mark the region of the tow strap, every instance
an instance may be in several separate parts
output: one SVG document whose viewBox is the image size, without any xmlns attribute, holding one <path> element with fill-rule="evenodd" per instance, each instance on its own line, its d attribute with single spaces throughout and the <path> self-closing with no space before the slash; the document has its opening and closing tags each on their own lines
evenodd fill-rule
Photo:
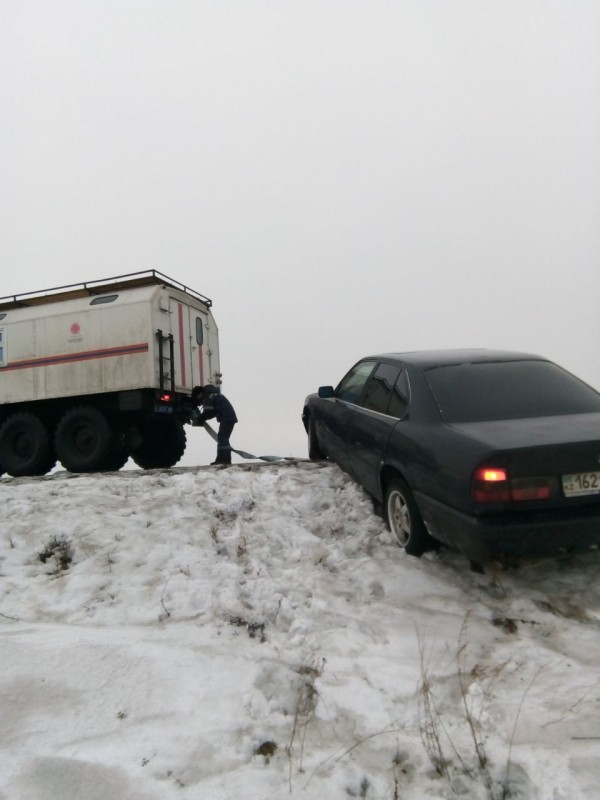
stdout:
<svg viewBox="0 0 600 800">
<path fill-rule="evenodd" d="M 290 457 L 274 456 L 270 455 L 262 456 L 256 456 L 244 451 L 238 450 L 232 447 L 231 449 L 233 453 L 235 453 L 244 459 L 261 460 L 268 462 L 273 462 L 285 460 L 294 460 Z M 217 433 L 208 423 L 204 422 L 203 426 L 214 441 L 218 441 Z"/>
</svg>

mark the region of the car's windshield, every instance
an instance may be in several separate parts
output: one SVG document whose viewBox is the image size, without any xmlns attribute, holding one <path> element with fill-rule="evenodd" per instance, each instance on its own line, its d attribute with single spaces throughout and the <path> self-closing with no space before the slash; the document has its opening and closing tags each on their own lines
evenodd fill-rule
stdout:
<svg viewBox="0 0 600 800">
<path fill-rule="evenodd" d="M 551 362 L 531 360 L 499 362 L 473 363 L 435 367 L 425 371 L 425 376 L 444 419 L 449 422 L 468 422 L 539 417 L 583 413 L 600 412 L 600 394 L 572 375 Z"/>
</svg>

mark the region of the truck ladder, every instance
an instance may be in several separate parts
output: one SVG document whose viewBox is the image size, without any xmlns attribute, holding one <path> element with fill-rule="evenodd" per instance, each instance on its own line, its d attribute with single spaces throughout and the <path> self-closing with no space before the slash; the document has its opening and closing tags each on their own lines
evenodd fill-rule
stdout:
<svg viewBox="0 0 600 800">
<path fill-rule="evenodd" d="M 174 341 L 173 334 L 164 335 L 161 329 L 158 329 L 156 333 L 159 345 L 159 371 L 160 389 L 162 393 L 167 388 L 172 392 L 175 392 Z M 165 355 L 165 342 L 168 342 L 168 353 Z M 169 368 L 165 371 L 165 365 Z M 168 387 L 166 385 L 168 379 L 169 384 Z"/>
</svg>

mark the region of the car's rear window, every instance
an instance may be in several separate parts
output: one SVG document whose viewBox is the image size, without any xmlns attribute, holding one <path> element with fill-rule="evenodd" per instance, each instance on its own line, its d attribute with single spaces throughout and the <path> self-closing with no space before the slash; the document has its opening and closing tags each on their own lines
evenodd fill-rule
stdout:
<svg viewBox="0 0 600 800">
<path fill-rule="evenodd" d="M 477 363 L 443 366 L 426 370 L 425 376 L 444 419 L 449 422 L 468 422 L 539 417 L 583 413 L 600 412 L 600 394 L 572 375 L 551 362 L 530 360 L 520 361 Z"/>
</svg>

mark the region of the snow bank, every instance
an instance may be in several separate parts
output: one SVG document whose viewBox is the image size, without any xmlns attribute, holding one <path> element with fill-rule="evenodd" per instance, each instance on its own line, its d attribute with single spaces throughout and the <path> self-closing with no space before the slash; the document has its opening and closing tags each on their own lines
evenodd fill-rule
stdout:
<svg viewBox="0 0 600 800">
<path fill-rule="evenodd" d="M 0 541 L 0 633 L 3 641 L 0 680 L 0 797 L 4 800 L 124 800 L 312 798 L 500 798 L 506 786 L 510 797 L 567 800 L 600 797 L 600 740 L 598 683 L 600 675 L 598 554 L 525 565 L 518 571 L 476 575 L 462 557 L 442 550 L 417 561 L 395 547 L 364 493 L 334 466 L 297 462 L 272 465 L 242 465 L 223 470 L 201 468 L 75 476 L 59 473 L 43 479 L 3 479 L 0 494 L 4 511 Z"/>
</svg>

